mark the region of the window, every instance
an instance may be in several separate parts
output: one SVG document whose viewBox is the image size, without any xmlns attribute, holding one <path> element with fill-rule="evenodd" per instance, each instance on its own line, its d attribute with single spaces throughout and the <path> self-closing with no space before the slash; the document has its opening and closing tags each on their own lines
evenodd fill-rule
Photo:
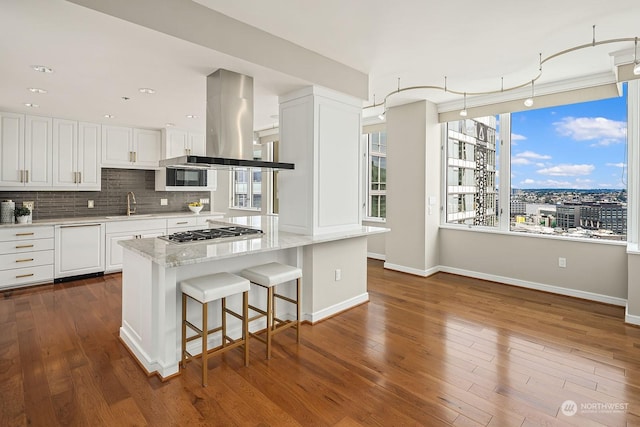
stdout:
<svg viewBox="0 0 640 427">
<path fill-rule="evenodd" d="M 528 233 L 541 233 L 574 237 L 601 238 L 611 240 L 626 240 L 627 222 L 626 184 L 627 122 L 627 92 L 625 84 L 622 97 L 613 98 L 511 113 L 511 195 L 510 230 Z M 514 211 L 515 202 L 523 204 L 524 210 Z"/>
<path fill-rule="evenodd" d="M 446 183 L 447 191 L 446 223 L 488 226 L 498 226 L 497 201 L 496 158 L 498 154 L 496 139 L 498 124 L 498 119 L 494 116 L 449 122 L 445 125 L 447 144 L 446 167 L 447 179 Z"/>
<path fill-rule="evenodd" d="M 386 219 L 386 156 L 387 148 L 386 131 L 366 134 L 367 141 L 368 163 L 367 196 L 367 218 Z"/>
<path fill-rule="evenodd" d="M 628 102 L 637 105 L 636 95 L 628 95 L 628 86 L 624 83 L 622 96 L 613 98 L 545 108 L 527 110 L 494 116 L 460 120 L 443 124 L 444 170 L 443 178 L 446 184 L 446 205 L 443 222 L 468 226 L 484 226 L 512 232 L 625 241 L 627 232 L 627 144 L 637 145 L 639 141 L 627 140 L 628 121 L 635 125 L 636 118 L 627 118 Z"/>
<path fill-rule="evenodd" d="M 235 168 L 232 172 L 232 208 L 260 210 L 262 206 L 262 170 L 259 168 Z M 262 160 L 262 151 L 261 146 L 257 145 L 254 148 L 254 160 Z"/>
</svg>

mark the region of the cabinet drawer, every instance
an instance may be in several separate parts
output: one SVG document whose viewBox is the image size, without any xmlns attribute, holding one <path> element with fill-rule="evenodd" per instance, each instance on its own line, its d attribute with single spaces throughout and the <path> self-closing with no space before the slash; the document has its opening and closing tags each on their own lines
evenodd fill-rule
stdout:
<svg viewBox="0 0 640 427">
<path fill-rule="evenodd" d="M 124 219 L 120 221 L 106 222 L 106 233 L 137 232 L 133 234 L 140 234 L 141 231 L 148 230 L 166 229 L 166 219 L 152 219 L 140 220 Z"/>
<path fill-rule="evenodd" d="M 22 269 L 28 267 L 53 264 L 53 250 L 47 251 L 29 252 L 12 254 L 0 255 L 0 270 L 13 269 Z"/>
<path fill-rule="evenodd" d="M 54 250 L 54 239 L 36 239 L 34 240 L 10 241 L 4 242 L 0 241 L 0 255 L 38 251 L 49 250 Z"/>
<path fill-rule="evenodd" d="M 171 218 L 167 219 L 167 226 L 169 229 L 176 228 L 181 228 L 195 226 L 197 225 L 197 217 L 179 217 L 177 218 Z"/>
<path fill-rule="evenodd" d="M 15 241 L 36 239 L 53 238 L 54 236 L 54 230 L 53 226 L 27 226 L 25 227 L 14 227 L 0 228 L 0 242 L 5 241 Z"/>
<path fill-rule="evenodd" d="M 18 286 L 27 285 L 32 283 L 53 282 L 53 264 L 47 265 L 30 267 L 8 270 L 0 271 L 0 288 L 9 288 Z"/>
</svg>

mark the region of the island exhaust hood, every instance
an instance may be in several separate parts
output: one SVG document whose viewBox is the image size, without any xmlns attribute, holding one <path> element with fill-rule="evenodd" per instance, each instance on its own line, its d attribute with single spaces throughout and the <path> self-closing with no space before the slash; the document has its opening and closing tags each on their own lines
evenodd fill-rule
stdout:
<svg viewBox="0 0 640 427">
<path fill-rule="evenodd" d="M 249 167 L 279 169 L 294 169 L 294 163 L 271 162 L 253 159 L 253 78 L 245 75 L 222 69 L 218 69 L 207 77 L 207 106 L 206 129 L 206 156 L 199 156 L 187 155 L 159 161 L 160 166 L 170 168 L 229 169 L 235 167 Z"/>
</svg>

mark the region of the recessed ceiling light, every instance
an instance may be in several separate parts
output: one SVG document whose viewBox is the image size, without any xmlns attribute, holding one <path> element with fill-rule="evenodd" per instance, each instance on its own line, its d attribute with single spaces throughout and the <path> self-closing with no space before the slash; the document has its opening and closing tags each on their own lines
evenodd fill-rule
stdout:
<svg viewBox="0 0 640 427">
<path fill-rule="evenodd" d="M 105 113 L 104 118 L 106 118 L 110 119 L 115 118 L 115 116 L 110 114 L 106 114 Z"/>
<path fill-rule="evenodd" d="M 47 92 L 47 90 L 39 88 L 28 88 L 29 91 L 33 93 L 42 94 L 46 94 Z"/>
<path fill-rule="evenodd" d="M 185 116 L 188 118 L 191 119 L 199 118 L 198 117 L 197 115 L 193 115 L 190 114 Z"/>
<path fill-rule="evenodd" d="M 166 125 L 164 126 L 169 127 L 173 127 L 176 125 L 173 123 L 166 123 Z"/>
<path fill-rule="evenodd" d="M 25 103 L 24 105 L 27 107 L 34 108 L 38 108 L 39 106 L 38 104 L 30 103 Z"/>
<path fill-rule="evenodd" d="M 52 73 L 53 71 L 53 69 L 49 67 L 41 65 L 34 65 L 33 64 L 32 69 L 38 72 L 47 73 Z"/>
<path fill-rule="evenodd" d="M 155 90 L 150 88 L 140 88 L 139 91 L 140 93 L 149 94 L 155 94 Z"/>
</svg>

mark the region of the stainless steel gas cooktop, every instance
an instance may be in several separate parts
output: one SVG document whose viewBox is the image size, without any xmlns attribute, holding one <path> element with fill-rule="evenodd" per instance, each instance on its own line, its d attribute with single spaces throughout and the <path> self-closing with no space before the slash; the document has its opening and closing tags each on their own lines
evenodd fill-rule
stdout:
<svg viewBox="0 0 640 427">
<path fill-rule="evenodd" d="M 263 233 L 262 230 L 238 226 L 230 226 L 224 227 L 206 229 L 180 232 L 165 236 L 161 236 L 158 238 L 174 243 L 186 243 L 203 241 L 215 239 L 221 239 L 234 237 L 251 238 L 261 237 Z"/>
</svg>

